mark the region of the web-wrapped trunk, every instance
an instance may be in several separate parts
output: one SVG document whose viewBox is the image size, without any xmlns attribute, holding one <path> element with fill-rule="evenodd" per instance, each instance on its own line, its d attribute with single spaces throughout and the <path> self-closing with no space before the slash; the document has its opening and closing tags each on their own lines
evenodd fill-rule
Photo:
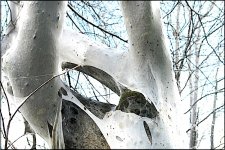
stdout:
<svg viewBox="0 0 225 150">
<path fill-rule="evenodd" d="M 181 114 L 177 107 L 180 105 L 178 91 L 176 87 L 170 56 L 165 44 L 162 30 L 159 6 L 154 2 L 127 1 L 121 3 L 129 39 L 129 51 L 125 51 L 109 48 L 101 44 L 97 44 L 86 37 L 73 31 L 65 30 L 62 25 L 65 14 L 66 2 L 35 1 L 37 2 L 25 2 L 21 12 L 19 20 L 14 30 L 7 35 L 15 38 L 6 38 L 4 45 L 11 45 L 3 57 L 3 68 L 6 75 L 12 88 L 15 103 L 21 103 L 28 95 L 45 82 L 50 79 L 51 80 L 31 96 L 23 105 L 20 110 L 33 129 L 37 133 L 47 141 L 52 148 L 96 148 L 184 148 L 184 132 L 180 126 L 181 122 Z M 87 99 L 72 91 L 56 76 L 60 73 L 60 67 L 65 68 L 75 68 L 93 77 L 111 89 L 121 97 L 118 106 L 97 102 Z"/>
</svg>

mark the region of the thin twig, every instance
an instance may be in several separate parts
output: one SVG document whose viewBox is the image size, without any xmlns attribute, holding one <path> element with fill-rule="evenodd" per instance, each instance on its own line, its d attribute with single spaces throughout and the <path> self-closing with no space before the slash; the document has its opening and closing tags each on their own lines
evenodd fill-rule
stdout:
<svg viewBox="0 0 225 150">
<path fill-rule="evenodd" d="M 195 105 L 196 105 L 197 102 L 201 100 L 205 97 L 209 96 L 209 95 L 218 93 L 223 92 L 225 92 L 223 90 L 225 89 L 223 88 L 221 89 L 217 90 L 219 91 L 209 93 L 203 96 L 197 100 L 192 104 L 191 108 L 188 109 L 184 114 L 188 113 L 193 107 Z"/>
<path fill-rule="evenodd" d="M 221 106 L 215 109 L 203 119 L 197 123 L 197 126 L 204 121 L 212 114 L 223 107 L 225 106 L 223 105 L 221 105 Z"/>
<path fill-rule="evenodd" d="M 68 12 L 66 13 L 69 18 L 75 26 L 80 32 L 80 33 L 84 34 L 81 30 L 76 24 L 69 14 Z"/>
<path fill-rule="evenodd" d="M 62 73 L 54 76 L 52 77 L 42 84 L 27 96 L 27 97 L 17 108 L 9 120 L 7 126 L 6 136 L 5 145 L 5 149 L 7 149 L 7 144 L 8 140 L 9 130 L 10 124 L 15 115 L 27 100 L 40 89 L 52 80 L 57 77 L 68 72 L 69 71 L 77 68 L 81 66 L 79 65 L 77 66 L 76 66 L 73 68 L 69 69 Z"/>
<path fill-rule="evenodd" d="M 74 8 L 69 4 L 67 5 L 75 14 L 86 22 L 97 28 L 103 32 L 115 37 L 121 40 L 126 43 L 128 43 L 128 40 L 125 40 L 120 37 L 105 30 L 94 24 L 86 19 L 74 10 Z"/>
<path fill-rule="evenodd" d="M 13 23 L 12 16 L 12 12 L 10 7 L 8 3 L 8 0 L 6 0 L 6 2 L 10 12 L 10 22 L 13 24 L 11 25 L 15 25 Z"/>
<path fill-rule="evenodd" d="M 164 20 L 164 18 L 172 13 L 176 7 L 180 2 L 179 0 L 177 3 L 176 1 L 176 3 L 170 11 L 170 12 L 167 13 L 163 18 Z"/>
<path fill-rule="evenodd" d="M 14 113 L 11 118 L 12 118 L 16 115 L 15 114 L 22 106 L 31 96 L 44 86 L 48 83 L 55 78 L 68 72 L 69 71 L 77 68 L 81 66 L 79 65 L 71 69 L 69 69 L 62 73 L 54 76 L 49 79 L 37 88 L 32 92 L 28 95 L 30 96 L 27 96 L 27 97 L 19 106 Z"/>
<path fill-rule="evenodd" d="M 3 136 L 6 137 L 6 132 L 4 120 L 1 109 L 0 108 L 0 113 L 3 127 L 3 134 L 4 132 Z"/>
<path fill-rule="evenodd" d="M 107 104 L 108 103 L 110 102 L 103 96 L 102 95 L 95 87 L 88 78 L 87 75 L 83 74 L 85 78 L 86 78 L 89 83 L 93 88 L 94 89 L 98 92 L 98 94 L 102 96 L 102 98 L 106 100 Z"/>
<path fill-rule="evenodd" d="M 88 97 L 90 98 L 99 97 L 106 96 L 110 96 L 111 94 L 110 92 L 109 94 L 99 95 Z M 112 94 L 114 94 L 113 92 Z"/>
<path fill-rule="evenodd" d="M 197 126 L 208 118 L 209 116 L 223 107 L 224 107 L 224 105 L 220 105 L 222 106 L 218 107 L 211 112 L 203 119 L 196 124 L 196 126 Z M 191 129 L 190 128 L 185 132 L 188 133 Z"/>
<path fill-rule="evenodd" d="M 94 97 L 95 97 L 98 102 L 99 100 L 96 95 L 94 91 L 94 88 L 92 86 L 92 91 L 94 95 Z"/>
<path fill-rule="evenodd" d="M 71 82 L 70 76 L 69 72 L 67 72 L 67 76 L 70 89 L 72 87 Z"/>
<path fill-rule="evenodd" d="M 187 1 L 188 0 L 185 0 L 185 1 L 187 5 L 191 11 L 192 12 L 193 11 L 197 16 L 203 30 L 204 34 L 204 38 L 205 38 L 207 43 L 213 51 L 218 59 L 223 65 L 224 63 L 221 59 L 220 57 L 212 46 L 209 42 L 207 37 L 206 34 L 205 29 L 202 22 L 202 17 L 205 17 L 203 16 L 197 12 L 191 7 Z"/>
<path fill-rule="evenodd" d="M 21 138 L 26 135 L 31 134 L 31 135 L 36 133 L 27 133 L 22 135 L 12 142 L 10 144 L 7 148 L 8 148 Z"/>
<path fill-rule="evenodd" d="M 4 88 L 1 81 L 0 82 L 1 86 L 5 96 L 8 108 L 9 118 L 11 117 L 11 112 L 9 104 L 9 100 L 7 96 Z"/>
<path fill-rule="evenodd" d="M 80 72 L 79 70 L 76 83 L 74 88 L 75 90 L 78 84 L 80 73 Z"/>
</svg>

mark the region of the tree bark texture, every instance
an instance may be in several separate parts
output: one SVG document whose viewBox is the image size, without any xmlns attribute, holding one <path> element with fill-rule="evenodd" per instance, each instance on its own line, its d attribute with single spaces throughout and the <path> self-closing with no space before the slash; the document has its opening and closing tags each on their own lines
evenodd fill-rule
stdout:
<svg viewBox="0 0 225 150">
<path fill-rule="evenodd" d="M 185 133 L 182 129 L 182 117 L 179 108 L 180 104 L 170 56 L 165 44 L 164 37 L 162 30 L 160 11 L 159 6 L 156 2 L 142 1 L 127 1 L 121 2 L 122 9 L 129 38 L 129 51 L 125 51 L 109 48 L 102 44 L 97 43 L 80 34 L 73 31 L 65 30 L 62 25 L 65 15 L 66 2 L 58 1 L 34 1 L 30 2 L 23 2 L 23 7 L 21 8 L 20 17 L 14 29 L 5 40 L 4 48 L 9 48 L 3 56 L 3 70 L 9 80 L 13 93 L 15 103 L 20 104 L 28 97 L 30 98 L 19 109 L 32 128 L 37 133 L 46 140 L 51 148 L 184 148 Z M 72 91 L 56 75 L 60 74 L 60 69 L 72 68 L 77 65 L 77 70 L 85 73 L 93 77 L 108 87 L 120 96 L 120 101 L 118 106 L 89 100 L 78 94 Z M 35 93 L 31 93 L 41 86 Z M 14 10 L 20 10 L 16 6 Z M 49 82 L 42 84 L 49 80 Z"/>
</svg>

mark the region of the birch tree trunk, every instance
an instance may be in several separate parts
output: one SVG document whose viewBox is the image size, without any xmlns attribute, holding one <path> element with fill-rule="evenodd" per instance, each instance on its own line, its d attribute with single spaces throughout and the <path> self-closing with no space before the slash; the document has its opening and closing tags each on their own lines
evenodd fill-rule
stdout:
<svg viewBox="0 0 225 150">
<path fill-rule="evenodd" d="M 214 149 L 214 132 L 215 128 L 214 130 L 216 118 L 216 111 L 214 111 L 213 114 L 211 128 L 210 143 L 210 148 L 213 149 Z M 214 98 L 213 105 L 213 109 L 211 110 L 215 110 L 216 108 L 217 94 L 217 93 L 215 93 Z M 215 80 L 217 80 L 218 69 L 217 67 L 215 78 Z M 215 92 L 216 92 L 218 87 L 217 82 L 216 83 L 215 88 Z"/>
<path fill-rule="evenodd" d="M 181 92 L 180 85 L 180 75 L 181 70 L 179 70 L 179 63 L 178 63 L 180 59 L 181 54 L 180 53 L 180 4 L 178 4 L 176 20 L 176 28 L 174 32 L 173 33 L 174 37 L 175 35 L 175 43 L 176 41 L 175 50 L 176 50 L 175 53 L 175 61 L 176 63 L 175 68 L 177 71 L 177 76 L 176 81 L 177 79 L 177 84 L 179 92 L 179 93 Z"/>
<path fill-rule="evenodd" d="M 8 79 L 8 89 L 12 89 L 11 93 L 14 97 L 13 103 L 23 106 L 19 109 L 34 131 L 46 140 L 51 148 L 154 148 L 186 148 L 186 143 L 185 132 L 182 128 L 182 114 L 180 110 L 181 106 L 178 92 L 174 76 L 170 55 L 165 44 L 161 21 L 159 5 L 159 2 L 137 1 L 127 1 L 121 2 L 122 9 L 129 38 L 129 51 L 125 51 L 109 48 L 103 44 L 99 44 L 76 32 L 65 30 L 63 26 L 63 21 L 65 14 L 66 2 L 35 1 L 33 2 L 24 2 L 19 13 L 19 19 L 3 43 L 3 51 L 9 44 L 9 48 L 2 58 L 3 62 L 3 70 Z M 121 96 L 118 106 L 91 101 L 72 91 L 62 82 L 58 76 L 61 68 L 75 68 L 95 78 Z M 12 11 L 15 15 L 20 6 L 18 4 Z"/>
<path fill-rule="evenodd" d="M 195 90 L 193 95 L 193 99 L 190 99 L 192 103 L 191 102 L 192 108 L 190 114 L 191 121 L 191 125 L 190 140 L 189 147 L 192 149 L 196 149 L 197 147 L 198 132 L 197 127 L 198 116 L 197 107 L 198 109 L 196 102 L 198 98 L 198 92 L 199 76 L 199 69 L 196 67 L 196 69 L 194 75 L 195 75 L 194 80 L 194 90 Z M 198 29 L 197 40 L 196 39 L 195 50 L 195 66 L 198 66 L 199 66 L 199 58 L 201 47 L 201 45 L 199 43 L 200 31 L 202 30 Z"/>
</svg>

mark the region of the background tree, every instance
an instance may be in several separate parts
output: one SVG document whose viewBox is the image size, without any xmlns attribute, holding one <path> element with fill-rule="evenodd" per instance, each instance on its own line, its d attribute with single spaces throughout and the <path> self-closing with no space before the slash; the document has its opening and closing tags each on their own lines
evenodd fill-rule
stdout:
<svg viewBox="0 0 225 150">
<path fill-rule="evenodd" d="M 171 4 L 172 10 L 168 7 L 161 7 L 166 14 L 164 17 L 167 28 L 168 37 L 170 40 L 171 46 L 171 50 L 177 82 L 182 100 L 188 102 L 186 97 L 190 96 L 190 109 L 184 113 L 190 113 L 191 130 L 188 129 L 187 132 L 190 133 L 190 148 L 196 148 L 200 146 L 201 141 L 211 140 L 208 138 L 201 140 L 210 134 L 204 133 L 205 132 L 211 132 L 203 128 L 203 126 L 210 126 L 209 121 L 205 119 L 212 115 L 210 108 L 204 106 L 207 105 L 213 105 L 213 95 L 216 93 L 224 93 L 224 87 L 221 81 L 224 81 L 224 77 L 223 73 L 220 73 L 220 78 L 216 80 L 212 75 L 216 70 L 217 67 L 222 68 L 224 64 L 223 57 L 224 34 L 223 32 L 224 20 L 220 17 L 224 17 L 224 8 L 219 6 L 224 2 L 219 3 L 213 2 L 195 2 L 183 1 L 185 2 L 161 3 L 167 6 Z M 212 111 L 215 112 L 223 109 L 224 102 L 220 100 L 220 104 Z M 216 92 L 212 91 L 217 83 L 220 83 L 220 88 Z M 225 135 L 219 135 L 218 139 L 220 139 Z M 177 14 L 176 20 L 172 18 Z M 206 142 L 202 145 L 210 145 Z M 204 125 L 199 126 L 200 122 Z M 217 141 L 218 145 L 222 144 Z M 222 132 L 225 130 L 222 127 Z"/>
</svg>

